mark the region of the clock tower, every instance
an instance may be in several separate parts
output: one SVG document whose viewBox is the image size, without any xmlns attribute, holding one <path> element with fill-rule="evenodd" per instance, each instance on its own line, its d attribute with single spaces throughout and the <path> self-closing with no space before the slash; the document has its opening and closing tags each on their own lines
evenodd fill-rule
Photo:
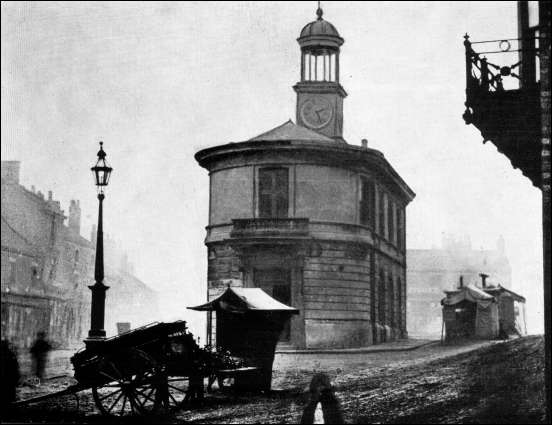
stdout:
<svg viewBox="0 0 552 425">
<path fill-rule="evenodd" d="M 339 82 L 339 61 L 340 47 L 344 42 L 333 25 L 322 18 L 323 12 L 320 6 L 317 10 L 317 20 L 306 25 L 302 30 L 300 36 L 297 40 L 301 48 L 301 72 L 300 81 L 293 87 L 297 94 L 296 122 L 301 125 L 338 141 L 345 142 L 342 136 L 343 124 L 343 99 L 348 95 Z"/>
</svg>

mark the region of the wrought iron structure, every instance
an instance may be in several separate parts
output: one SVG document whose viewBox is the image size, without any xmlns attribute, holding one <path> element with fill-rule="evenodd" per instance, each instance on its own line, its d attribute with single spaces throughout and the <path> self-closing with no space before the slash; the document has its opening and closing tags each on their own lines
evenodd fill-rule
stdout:
<svg viewBox="0 0 552 425">
<path fill-rule="evenodd" d="M 527 57 L 535 59 L 534 55 L 527 55 L 526 49 L 530 49 L 535 55 L 539 54 L 536 40 L 508 39 L 471 42 L 467 33 L 464 38 L 466 69 L 466 109 L 463 115 L 466 124 L 472 124 L 480 130 L 484 143 L 491 141 L 501 153 L 507 156 L 514 168 L 519 168 L 526 177 L 537 187 L 541 186 L 541 168 L 540 163 L 541 149 L 540 138 L 541 122 L 539 88 L 539 82 L 527 78 L 526 65 Z M 520 59 L 510 65 L 500 65 L 492 62 L 482 55 L 513 53 L 520 53 Z M 474 45 L 481 46 L 483 51 L 477 53 L 474 49 Z M 511 79 L 510 88 L 505 87 L 507 80 Z"/>
<path fill-rule="evenodd" d="M 91 326 L 85 343 L 88 345 L 94 344 L 104 339 L 106 335 L 104 328 L 105 304 L 105 295 L 109 287 L 104 284 L 103 231 L 103 201 L 105 197 L 104 191 L 108 184 L 112 169 L 105 160 L 106 154 L 103 148 L 103 142 L 100 142 L 100 149 L 97 154 L 98 159 L 95 165 L 91 169 L 98 192 L 99 207 L 96 248 L 95 271 L 95 284 L 88 287 L 92 292 L 91 317 Z"/>
</svg>

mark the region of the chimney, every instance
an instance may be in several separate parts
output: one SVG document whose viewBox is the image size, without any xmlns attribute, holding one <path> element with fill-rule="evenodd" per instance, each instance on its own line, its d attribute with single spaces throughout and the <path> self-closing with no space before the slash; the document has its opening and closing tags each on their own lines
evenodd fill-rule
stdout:
<svg viewBox="0 0 552 425">
<path fill-rule="evenodd" d="M 486 279 L 490 276 L 484 273 L 480 273 L 479 275 L 481 278 L 482 289 L 486 288 Z"/>
<path fill-rule="evenodd" d="M 52 201 L 53 199 L 53 193 L 50 189 L 48 192 L 48 201 Z"/>
<path fill-rule="evenodd" d="M 81 211 L 79 201 L 75 200 L 71 200 L 70 203 L 69 209 L 68 226 L 71 231 L 76 234 L 80 235 Z"/>
<path fill-rule="evenodd" d="M 362 139 L 361 142 L 362 148 L 364 149 L 368 149 L 368 140 L 366 139 Z"/>
<path fill-rule="evenodd" d="M 3 183 L 14 184 L 19 184 L 20 180 L 20 161 L 1 161 L 1 179 Z"/>
<path fill-rule="evenodd" d="M 36 193 L 36 189 L 34 185 L 32 185 L 31 188 L 32 193 Z"/>
<path fill-rule="evenodd" d="M 463 277 L 464 276 L 460 275 L 459 282 L 459 286 L 457 287 L 462 288 L 463 288 Z"/>
</svg>

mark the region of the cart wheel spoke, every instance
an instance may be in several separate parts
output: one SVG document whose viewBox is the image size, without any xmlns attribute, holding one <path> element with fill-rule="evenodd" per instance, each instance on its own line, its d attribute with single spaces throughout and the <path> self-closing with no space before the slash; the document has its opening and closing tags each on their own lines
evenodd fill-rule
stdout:
<svg viewBox="0 0 552 425">
<path fill-rule="evenodd" d="M 122 397 L 124 393 L 121 393 L 110 406 L 107 410 L 109 414 L 111 412 L 113 408 L 121 398 Z"/>
<path fill-rule="evenodd" d="M 182 393 L 186 393 L 187 391 L 187 389 L 179 388 L 169 384 L 168 386 L 173 389 Z"/>
<path fill-rule="evenodd" d="M 155 360 L 147 354 L 137 349 L 130 350 L 112 357 L 105 357 L 98 367 L 98 376 L 106 382 L 92 389 L 95 402 L 98 408 L 103 414 L 120 416 L 131 414 L 140 414 L 153 411 L 162 405 L 155 393 L 159 388 L 159 380 L 160 375 L 159 368 Z"/>
<path fill-rule="evenodd" d="M 141 391 L 136 388 L 134 390 L 135 393 L 140 395 L 144 397 L 144 401 L 145 400 L 148 400 L 154 403 L 155 403 L 155 400 L 150 397 L 149 396 L 156 390 L 153 387 L 148 395 L 144 394 L 145 393 Z M 145 401 L 141 404 L 145 404 Z"/>
<path fill-rule="evenodd" d="M 168 394 L 171 399 L 172 399 L 175 405 L 179 405 L 179 403 L 169 391 Z"/>
<path fill-rule="evenodd" d="M 121 380 L 119 378 L 115 378 L 112 376 L 108 374 L 103 371 L 100 371 L 99 373 L 109 379 L 111 380 L 109 381 L 117 381 Z"/>
<path fill-rule="evenodd" d="M 121 417 L 124 413 L 125 408 L 127 400 L 127 395 L 125 394 L 123 402 L 119 415 L 121 415 Z"/>
<path fill-rule="evenodd" d="M 102 401 L 107 398 L 112 396 L 117 393 L 122 391 L 122 390 L 120 387 L 119 389 L 112 392 L 99 398 L 100 401 Z"/>
</svg>

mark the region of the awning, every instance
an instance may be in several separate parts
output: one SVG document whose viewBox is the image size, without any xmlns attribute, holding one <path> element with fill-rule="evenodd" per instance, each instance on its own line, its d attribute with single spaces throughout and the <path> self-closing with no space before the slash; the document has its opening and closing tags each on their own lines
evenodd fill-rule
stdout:
<svg viewBox="0 0 552 425">
<path fill-rule="evenodd" d="M 491 303 L 495 301 L 495 297 L 472 285 L 467 285 L 456 291 L 447 292 L 447 297 L 443 298 L 441 302 L 442 305 L 454 305 L 459 303 L 465 300 L 479 304 L 486 308 Z"/>
<path fill-rule="evenodd" d="M 498 295 L 505 293 L 509 294 L 513 299 L 513 300 L 518 302 L 525 303 L 526 301 L 524 297 L 498 284 L 496 287 L 490 287 L 485 289 L 485 291 L 489 293 L 494 295 L 495 293 Z"/>
<path fill-rule="evenodd" d="M 278 301 L 270 296 L 260 288 L 232 288 L 228 287 L 224 293 L 215 299 L 207 303 L 198 306 L 186 308 L 198 311 L 215 311 L 220 310 L 243 313 L 248 311 L 271 312 L 286 312 L 292 314 L 298 314 L 299 310 L 284 304 Z"/>
</svg>

